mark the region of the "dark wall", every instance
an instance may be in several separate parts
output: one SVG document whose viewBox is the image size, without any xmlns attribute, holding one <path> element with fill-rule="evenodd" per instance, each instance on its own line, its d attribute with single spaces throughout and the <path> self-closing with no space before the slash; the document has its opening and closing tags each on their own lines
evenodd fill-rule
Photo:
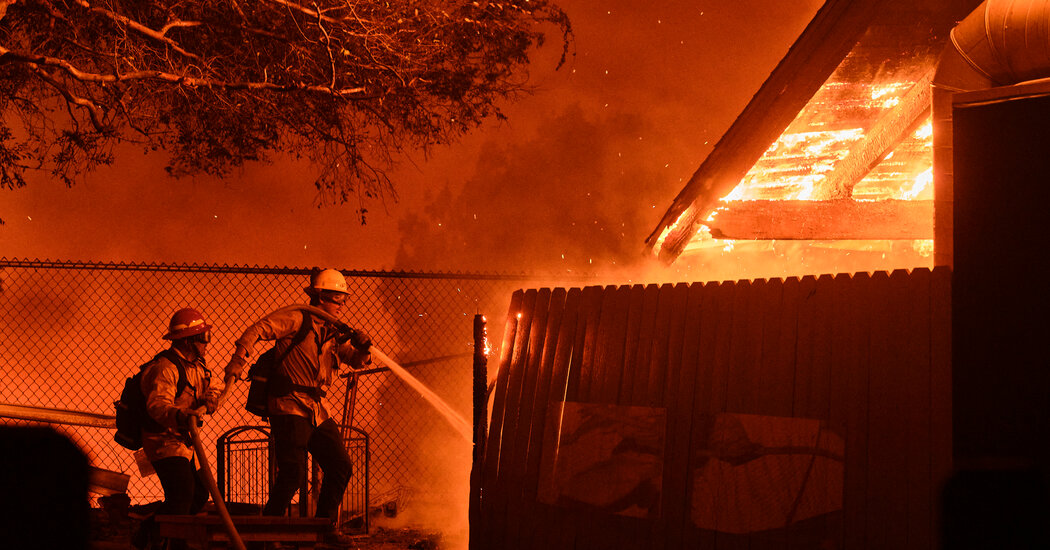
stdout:
<svg viewBox="0 0 1050 550">
<path fill-rule="evenodd" d="M 956 471 L 943 493 L 944 548 L 1046 548 L 1050 542 L 1050 501 L 1047 490 L 1050 455 L 1050 365 L 1045 356 L 1049 339 L 1046 247 L 1050 217 L 1050 97 L 1005 100 L 977 106 L 956 106 L 954 113 L 954 245 L 953 315 L 953 457 Z"/>
<path fill-rule="evenodd" d="M 1050 240 L 1050 96 L 955 108 L 954 117 L 954 261 L 953 306 L 954 452 L 957 466 L 991 458 L 1019 462 L 1033 461 L 1046 470 L 1050 453 L 1050 361 L 1046 360 L 1050 337 L 1047 247 Z"/>
</svg>

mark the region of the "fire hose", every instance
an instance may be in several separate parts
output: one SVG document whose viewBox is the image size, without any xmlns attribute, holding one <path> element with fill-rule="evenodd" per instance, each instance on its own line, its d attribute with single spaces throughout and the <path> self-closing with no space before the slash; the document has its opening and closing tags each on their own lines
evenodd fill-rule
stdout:
<svg viewBox="0 0 1050 550">
<path fill-rule="evenodd" d="M 218 489 L 217 484 L 206 455 L 204 446 L 199 435 L 198 420 L 192 418 L 189 423 L 189 431 L 200 467 L 198 471 L 203 481 L 210 493 L 232 543 L 237 550 L 247 550 L 239 534 L 225 505 L 224 500 Z"/>
<path fill-rule="evenodd" d="M 473 431 L 471 424 L 434 394 L 425 388 L 401 366 L 388 356 L 374 346 L 370 346 L 370 352 L 388 366 L 394 373 L 412 386 L 448 421 L 452 428 L 468 441 L 472 441 Z M 304 311 L 330 322 L 343 331 L 353 331 L 344 321 L 316 306 L 300 304 L 295 304 L 276 309 L 272 314 L 293 311 Z M 224 380 L 225 386 L 219 399 L 221 403 L 236 377 L 229 374 Z"/>
</svg>

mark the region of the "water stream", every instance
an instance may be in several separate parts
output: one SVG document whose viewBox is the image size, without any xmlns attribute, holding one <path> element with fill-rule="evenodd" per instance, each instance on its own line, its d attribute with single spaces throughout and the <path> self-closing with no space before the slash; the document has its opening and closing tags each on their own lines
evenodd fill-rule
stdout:
<svg viewBox="0 0 1050 550">
<path fill-rule="evenodd" d="M 396 362 L 373 346 L 371 350 L 372 355 L 386 365 L 395 374 L 416 391 L 429 403 L 448 421 L 452 428 L 458 432 L 469 442 L 473 441 L 473 430 L 471 424 L 467 421 L 444 400 L 408 372 Z"/>
<path fill-rule="evenodd" d="M 450 425 L 455 430 L 468 442 L 473 442 L 473 431 L 472 424 L 466 420 L 446 402 L 391 358 L 373 346 L 371 350 L 372 355 L 386 365 L 392 372 L 420 394 L 429 404 L 433 406 Z M 320 308 L 308 305 L 295 304 L 278 309 L 274 312 L 279 312 L 297 310 L 306 311 L 343 326 L 344 322 Z M 231 382 L 227 379 L 227 389 Z"/>
</svg>

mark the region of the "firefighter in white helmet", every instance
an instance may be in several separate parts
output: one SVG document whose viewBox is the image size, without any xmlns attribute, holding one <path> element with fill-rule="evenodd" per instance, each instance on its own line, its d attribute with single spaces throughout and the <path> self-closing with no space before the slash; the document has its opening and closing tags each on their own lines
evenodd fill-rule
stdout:
<svg viewBox="0 0 1050 550">
<path fill-rule="evenodd" d="M 254 356 L 257 341 L 274 341 L 279 360 L 269 377 L 267 407 L 274 444 L 277 473 L 263 515 L 284 516 L 294 495 L 307 476 L 307 451 L 321 468 L 323 476 L 315 517 L 333 519 L 333 529 L 326 537 L 329 543 L 346 544 L 350 539 L 339 534 L 335 524 L 337 510 L 352 472 L 352 464 L 339 430 L 324 406 L 323 399 L 338 370 L 345 364 L 356 369 L 369 361 L 370 340 L 361 331 L 321 318 L 305 309 L 281 308 L 250 325 L 236 342 L 236 349 L 226 370 L 226 380 L 240 379 L 245 367 Z M 340 314 L 349 295 L 345 277 L 336 269 L 325 269 L 312 272 L 310 283 L 305 289 L 310 305 L 332 316 Z"/>
<path fill-rule="evenodd" d="M 211 335 L 211 327 L 197 309 L 184 308 L 175 312 L 162 339 L 171 340 L 171 347 L 159 354 L 142 369 L 141 390 L 146 402 L 148 417 L 142 435 L 143 451 L 156 472 L 164 492 L 164 500 L 156 514 L 195 514 L 203 508 L 208 499 L 208 492 L 194 466 L 194 451 L 187 433 L 188 423 L 195 421 L 203 413 L 212 414 L 216 409 L 223 382 L 212 376 L 205 364 L 205 354 Z M 162 545 L 155 523 L 151 516 L 141 526 L 133 541 L 138 548 Z M 172 539 L 167 542 L 170 549 L 185 548 L 185 539 Z"/>
</svg>

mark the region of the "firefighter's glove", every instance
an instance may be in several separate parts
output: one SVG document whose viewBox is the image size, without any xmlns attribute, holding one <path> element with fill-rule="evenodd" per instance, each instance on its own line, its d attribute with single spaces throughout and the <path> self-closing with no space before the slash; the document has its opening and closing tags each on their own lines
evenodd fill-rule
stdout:
<svg viewBox="0 0 1050 550">
<path fill-rule="evenodd" d="M 200 419 L 201 409 L 180 409 L 176 411 L 175 418 L 177 428 L 181 430 L 188 430 L 191 421 L 197 423 L 197 427 L 203 425 L 203 421 Z"/>
<path fill-rule="evenodd" d="M 353 328 L 346 325 L 339 326 L 340 333 L 337 338 L 338 344 L 345 344 L 348 340 L 356 350 L 363 351 L 367 351 L 371 345 L 371 340 L 369 336 L 362 331 Z"/>
<path fill-rule="evenodd" d="M 353 332 L 350 338 L 350 341 L 354 348 L 360 352 L 364 353 L 368 352 L 372 344 L 370 337 L 362 331 L 358 330 Z"/>
<path fill-rule="evenodd" d="M 239 380 L 243 380 L 242 374 L 247 363 L 246 357 L 235 353 L 225 368 L 224 373 L 225 378 L 228 379 L 232 378 Z"/>
</svg>

